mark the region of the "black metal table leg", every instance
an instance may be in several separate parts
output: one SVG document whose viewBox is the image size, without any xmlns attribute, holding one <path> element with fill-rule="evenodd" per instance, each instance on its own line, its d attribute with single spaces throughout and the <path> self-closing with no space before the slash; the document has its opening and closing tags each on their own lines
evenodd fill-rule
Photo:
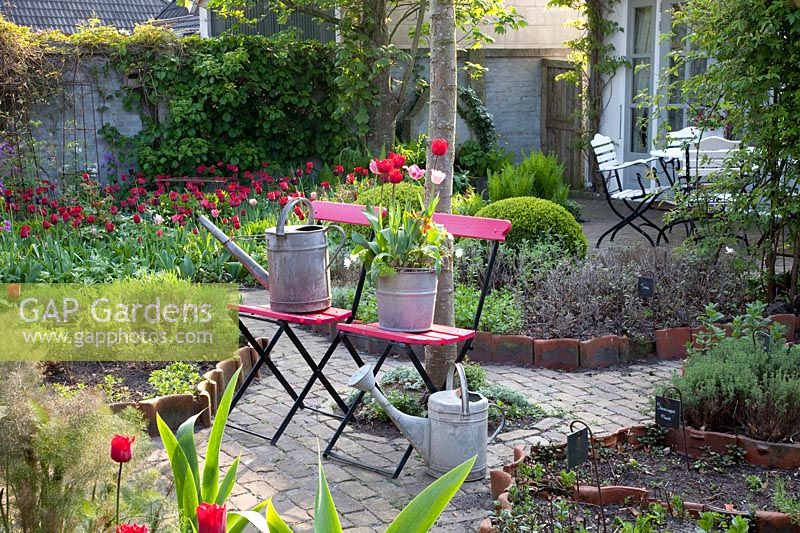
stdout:
<svg viewBox="0 0 800 533">
<path fill-rule="evenodd" d="M 382 469 L 377 469 L 345 457 L 335 453 L 332 450 L 345 428 L 353 418 L 357 408 L 363 400 L 365 392 L 361 391 L 348 409 L 340 424 L 323 452 L 323 457 L 329 457 L 358 466 L 368 467 L 373 470 L 382 473 L 387 473 Z M 387 344 L 373 369 L 373 374 L 376 375 L 392 348 L 392 344 Z M 348 349 L 356 360 L 357 364 L 361 361 L 359 366 L 363 366 L 363 362 L 353 347 L 346 335 L 343 335 L 343 343 Z"/>
<path fill-rule="evenodd" d="M 319 365 L 314 364 L 313 374 L 291 407 L 289 412 L 284 419 L 272 438 L 271 443 L 275 445 L 286 429 L 291 421 L 297 410 L 303 406 L 303 401 L 309 393 L 319 376 L 331 385 L 322 373 L 322 371 L 338 346 L 341 338 L 341 333 L 337 333 L 336 337 L 320 361 Z M 348 411 L 348 406 L 334 389 L 334 399 L 344 413 Z M 342 416 L 322 412 L 307 406 L 305 407 L 328 416 L 342 419 Z"/>
<path fill-rule="evenodd" d="M 340 335 L 338 332 L 335 338 L 324 355 L 319 366 L 313 359 L 301 342 L 292 329 L 287 327 L 285 332 L 312 371 L 312 377 L 310 381 L 311 384 L 318 379 L 328 392 L 332 398 L 343 411 L 346 411 L 348 407 L 335 388 L 322 372 L 325 365 L 340 342 Z"/>
</svg>

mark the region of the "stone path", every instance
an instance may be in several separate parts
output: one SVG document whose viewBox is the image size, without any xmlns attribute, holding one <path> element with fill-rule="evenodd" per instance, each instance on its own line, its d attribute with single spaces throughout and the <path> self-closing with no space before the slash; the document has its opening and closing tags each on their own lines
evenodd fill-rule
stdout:
<svg viewBox="0 0 800 533">
<path fill-rule="evenodd" d="M 649 401 L 655 385 L 669 378 L 680 366 L 680 362 L 660 362 L 599 371 L 567 374 L 547 370 L 487 365 L 487 378 L 523 392 L 553 415 L 540 421 L 533 430 L 509 427 L 489 449 L 489 467 L 497 467 L 511 460 L 513 446 L 539 440 L 564 441 L 570 419 L 580 418 L 590 424 L 596 433 L 608 433 L 620 427 L 649 419 Z M 276 446 L 236 430 L 227 429 L 222 451 L 222 463 L 227 466 L 237 455 L 241 455 L 238 484 L 231 498 L 232 508 L 247 508 L 270 496 L 278 510 L 297 532 L 310 531 L 317 472 L 317 447 L 323 447 L 334 431 L 337 421 L 308 411 L 300 411 Z M 398 480 L 392 480 L 377 474 L 324 459 L 323 464 L 345 530 L 356 532 L 382 531 L 408 502 L 431 482 L 419 458 L 414 454 Z M 271 435 L 291 405 L 289 397 L 271 376 L 265 375 L 252 385 L 231 416 L 232 423 Z M 475 531 L 480 520 L 492 506 L 487 478 L 484 482 L 467 483 L 442 515 L 434 531 L 461 532 Z M 402 437 L 386 439 L 348 428 L 336 448 L 368 462 L 387 467 L 395 465 L 407 443 Z M 272 358 L 298 391 L 311 373 L 287 340 L 278 344 Z M 347 393 L 346 381 L 356 367 L 345 350 L 339 349 L 326 369 L 326 374 L 342 393 Z M 328 346 L 328 339 L 308 333 L 300 333 L 312 356 L 318 359 Z M 310 406 L 327 408 L 329 399 L 322 387 L 317 384 L 308 401 Z M 249 324 L 258 336 L 271 336 L 272 325 L 259 322 Z M 388 360 L 386 368 L 405 363 L 401 360 Z M 204 440 L 209 430 L 202 430 L 199 437 Z"/>
</svg>

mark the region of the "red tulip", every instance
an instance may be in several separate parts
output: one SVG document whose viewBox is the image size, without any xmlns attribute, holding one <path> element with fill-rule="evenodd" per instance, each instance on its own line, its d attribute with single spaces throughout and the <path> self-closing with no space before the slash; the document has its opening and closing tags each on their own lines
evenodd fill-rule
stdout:
<svg viewBox="0 0 800 533">
<path fill-rule="evenodd" d="M 392 161 L 395 169 L 400 169 L 404 166 L 405 162 L 405 158 L 403 155 L 395 153 L 391 153 L 389 157 Z"/>
<path fill-rule="evenodd" d="M 20 228 L 20 235 L 22 238 L 26 238 L 30 236 L 31 229 L 29 226 L 25 225 Z"/>
<path fill-rule="evenodd" d="M 132 452 L 131 447 L 136 437 L 119 435 L 115 435 L 112 439 L 111 444 L 111 450 L 110 454 L 113 461 L 120 463 L 124 463 L 129 462 L 132 456 Z"/>
<path fill-rule="evenodd" d="M 436 138 L 431 141 L 431 147 L 432 153 L 436 156 L 443 156 L 447 152 L 448 148 L 448 142 L 444 139 L 440 138 Z"/>
<path fill-rule="evenodd" d="M 386 174 L 394 168 L 394 162 L 390 159 L 385 159 L 377 161 L 377 169 L 380 174 Z"/>
<path fill-rule="evenodd" d="M 132 218 L 134 223 L 138 224 L 142 221 L 141 216 L 137 213 L 138 214 L 134 214 Z"/>
<path fill-rule="evenodd" d="M 46 220 L 42 222 L 42 225 L 43 229 L 47 230 L 51 228 L 52 226 L 50 222 Z"/>
<path fill-rule="evenodd" d="M 110 233 L 114 231 L 115 227 L 113 223 L 109 221 L 105 225 L 105 230 Z"/>
<path fill-rule="evenodd" d="M 134 524 L 127 523 L 117 526 L 116 533 L 149 533 L 149 529 L 146 525 Z"/>
<path fill-rule="evenodd" d="M 159 237 L 163 236 L 163 230 L 160 229 L 156 231 L 156 235 Z"/>
<path fill-rule="evenodd" d="M 226 529 L 226 507 L 215 504 L 201 503 L 196 509 L 198 525 L 198 533 L 225 533 Z"/>
<path fill-rule="evenodd" d="M 388 179 L 390 183 L 395 184 L 402 182 L 403 178 L 403 173 L 399 170 L 395 168 L 390 171 L 388 175 Z"/>
<path fill-rule="evenodd" d="M 90 224 L 95 222 L 95 216 L 93 215 L 89 215 L 86 219 L 89 224 L 90 222 Z"/>
</svg>

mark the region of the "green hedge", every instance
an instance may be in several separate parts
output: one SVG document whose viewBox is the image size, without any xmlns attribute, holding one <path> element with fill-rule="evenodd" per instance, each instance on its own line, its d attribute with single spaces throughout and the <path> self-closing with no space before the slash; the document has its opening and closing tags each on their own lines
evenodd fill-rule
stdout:
<svg viewBox="0 0 800 533">
<path fill-rule="evenodd" d="M 533 243 L 552 242 L 557 244 L 570 253 L 579 257 L 585 257 L 588 245 L 587 240 L 581 227 L 572 215 L 564 208 L 550 201 L 532 197 L 517 197 L 501 200 L 489 205 L 477 212 L 475 216 L 499 219 L 506 219 L 512 221 L 512 228 L 507 238 L 507 243 L 518 244 L 524 241 Z"/>
</svg>

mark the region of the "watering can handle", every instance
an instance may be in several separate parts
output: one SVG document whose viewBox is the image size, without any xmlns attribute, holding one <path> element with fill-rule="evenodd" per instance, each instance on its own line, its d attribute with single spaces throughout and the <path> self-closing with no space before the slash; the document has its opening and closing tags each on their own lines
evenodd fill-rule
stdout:
<svg viewBox="0 0 800 533">
<path fill-rule="evenodd" d="M 467 384 L 466 375 L 465 371 L 461 363 L 450 363 L 448 367 L 445 390 L 452 390 L 453 388 L 454 373 L 458 371 L 461 387 L 462 416 L 469 415 L 469 392 Z"/>
<path fill-rule="evenodd" d="M 332 228 L 336 229 L 340 233 L 342 237 L 341 244 L 337 248 L 332 256 L 328 262 L 327 269 L 331 269 L 330 268 L 336 258 L 345 247 L 348 241 L 346 231 L 340 226 L 331 224 L 331 225 L 326 226 L 326 230 Z"/>
<path fill-rule="evenodd" d="M 281 236 L 285 236 L 285 224 L 289 215 L 297 204 L 304 203 L 308 208 L 308 217 L 307 224 L 314 224 L 314 210 L 313 205 L 310 200 L 304 197 L 297 197 L 286 204 L 279 216 L 276 226 L 276 235 Z"/>
<path fill-rule="evenodd" d="M 499 411 L 501 419 L 500 425 L 498 427 L 488 439 L 487 444 L 491 444 L 502 431 L 504 429 L 506 421 L 505 414 L 504 410 L 498 405 L 494 403 L 490 403 L 489 408 L 495 407 Z"/>
</svg>

